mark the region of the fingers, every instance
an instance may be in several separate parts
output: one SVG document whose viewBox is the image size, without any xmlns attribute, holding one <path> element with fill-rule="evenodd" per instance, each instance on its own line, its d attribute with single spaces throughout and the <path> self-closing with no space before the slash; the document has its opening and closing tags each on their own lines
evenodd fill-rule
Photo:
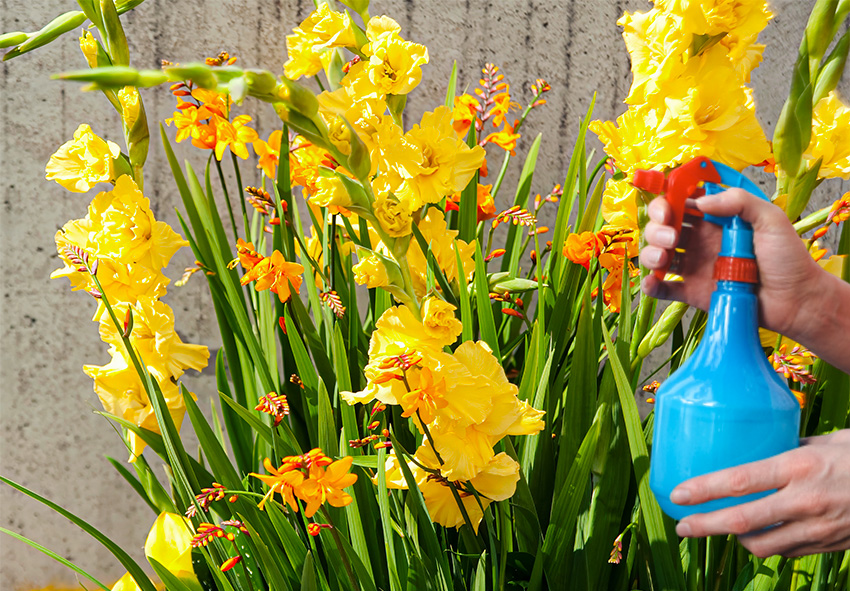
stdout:
<svg viewBox="0 0 850 591">
<path fill-rule="evenodd" d="M 678 535 L 685 537 L 702 537 L 730 533 L 741 535 L 759 531 L 791 518 L 796 512 L 797 508 L 792 499 L 787 499 L 788 495 L 776 493 L 758 500 L 728 508 L 718 510 L 708 513 L 691 515 L 681 520 L 676 529 Z"/>
<path fill-rule="evenodd" d="M 691 479 L 677 486 L 671 493 L 671 500 L 675 503 L 685 505 L 699 504 L 719 498 L 736 497 L 763 491 L 782 488 L 790 482 L 791 476 L 789 465 L 793 465 L 793 459 L 786 456 L 792 451 L 774 457 L 708 474 Z"/>
<path fill-rule="evenodd" d="M 656 198 L 651 201 L 647 207 L 647 213 L 650 219 L 657 224 L 666 225 L 670 225 L 673 220 L 673 214 L 672 209 L 667 201 L 662 198 Z"/>
<path fill-rule="evenodd" d="M 739 537 L 739 541 L 753 554 L 758 557 L 763 558 L 774 555 L 782 555 L 788 557 L 802 556 L 811 554 L 828 552 L 845 549 L 850 545 L 850 535 L 845 531 L 839 531 L 831 524 L 827 522 L 795 521 L 772 528 Z"/>
<path fill-rule="evenodd" d="M 668 249 L 674 248 L 677 244 L 679 240 L 679 236 L 675 229 L 671 227 L 651 221 L 645 225 L 644 234 L 648 244 L 654 246 L 661 248 Z"/>
<path fill-rule="evenodd" d="M 641 285 L 643 292 L 647 295 L 654 298 L 664 300 L 672 300 L 691 303 L 685 290 L 686 288 L 685 284 L 680 281 L 661 281 L 651 273 L 643 279 Z M 641 260 L 643 263 L 643 253 L 641 253 Z M 648 265 L 643 264 L 649 268 L 655 268 Z M 644 250 L 651 248 L 647 246 Z"/>
<path fill-rule="evenodd" d="M 732 188 L 718 194 L 702 196 L 694 202 L 696 207 L 704 213 L 716 216 L 725 217 L 737 215 L 752 225 L 754 229 L 774 227 L 781 222 L 787 224 L 788 220 L 784 213 L 780 208 L 765 200 L 758 198 L 742 189 Z"/>
</svg>

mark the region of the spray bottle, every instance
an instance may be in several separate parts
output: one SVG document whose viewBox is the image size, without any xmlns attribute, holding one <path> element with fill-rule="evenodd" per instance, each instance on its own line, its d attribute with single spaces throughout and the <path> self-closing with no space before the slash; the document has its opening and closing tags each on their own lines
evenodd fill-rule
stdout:
<svg viewBox="0 0 850 591">
<path fill-rule="evenodd" d="M 770 457 L 797 447 L 799 443 L 800 406 L 788 387 L 767 360 L 759 340 L 756 287 L 758 282 L 758 272 L 753 247 L 753 228 L 738 216 L 723 218 L 705 215 L 704 219 L 723 227 L 722 245 L 714 270 L 716 288 L 712 296 L 705 333 L 696 350 L 657 391 L 650 471 L 650 485 L 663 511 L 675 519 L 745 503 L 767 495 L 769 491 L 738 497 L 730 497 L 690 506 L 678 505 L 670 502 L 670 494 L 676 486 L 693 477 Z M 635 171 L 633 186 L 662 195 L 671 204 L 676 230 L 681 229 L 687 199 L 702 194 L 717 194 L 729 187 L 737 187 L 766 200 L 764 193 L 751 181 L 730 167 L 702 157 L 676 168 L 666 177 L 659 171 Z M 655 271 L 662 280 L 665 271 Z"/>
</svg>

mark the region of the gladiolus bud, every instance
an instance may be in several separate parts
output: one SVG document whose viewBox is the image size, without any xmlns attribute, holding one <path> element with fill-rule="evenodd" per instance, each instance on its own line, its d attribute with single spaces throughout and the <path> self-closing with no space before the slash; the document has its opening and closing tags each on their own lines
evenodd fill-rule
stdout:
<svg viewBox="0 0 850 591">
<path fill-rule="evenodd" d="M 14 46 L 25 42 L 29 37 L 27 33 L 23 32 L 12 32 L 0 35 L 0 49 Z"/>
<path fill-rule="evenodd" d="M 85 14 L 81 11 L 71 11 L 63 14 L 57 17 L 36 33 L 32 35 L 17 48 L 5 56 L 4 59 L 8 59 L 11 54 L 18 55 L 30 51 L 47 44 L 64 34 L 79 27 L 87 20 Z"/>
<path fill-rule="evenodd" d="M 813 98 L 813 104 L 816 104 L 834 90 L 843 73 L 850 48 L 850 31 L 846 31 L 841 37 L 833 50 L 826 59 L 823 65 L 818 72 Z"/>
<path fill-rule="evenodd" d="M 123 338 L 128 338 L 132 332 L 134 321 L 132 309 L 128 307 L 125 317 L 123 325 L 123 332 L 122 334 Z"/>
<path fill-rule="evenodd" d="M 125 66 L 129 65 L 129 50 L 125 34 L 119 18 L 115 4 L 113 0 L 100 0 L 100 10 L 106 34 L 107 48 L 108 53 L 114 65 Z"/>
<path fill-rule="evenodd" d="M 818 65 L 832 39 L 834 18 L 838 0 L 817 0 L 813 8 L 805 31 L 811 64 Z"/>
<path fill-rule="evenodd" d="M 681 320 L 689 306 L 687 304 L 679 302 L 674 302 L 667 307 L 657 322 L 642 339 L 638 347 L 638 357 L 642 359 L 646 357 L 651 351 L 664 344 L 669 338 L 675 327 Z"/>
</svg>

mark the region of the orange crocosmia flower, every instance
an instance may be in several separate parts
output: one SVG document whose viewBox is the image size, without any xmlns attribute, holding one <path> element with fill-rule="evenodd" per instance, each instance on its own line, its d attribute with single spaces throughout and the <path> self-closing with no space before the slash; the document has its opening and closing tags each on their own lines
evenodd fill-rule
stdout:
<svg viewBox="0 0 850 591">
<path fill-rule="evenodd" d="M 592 259 L 600 254 L 602 245 L 594 232 L 583 232 L 579 234 L 573 233 L 569 234 L 566 240 L 563 251 L 563 255 L 571 261 L 584 267 L 585 269 L 589 270 L 589 264 Z"/>
<path fill-rule="evenodd" d="M 506 124 L 503 130 L 498 132 L 494 132 L 490 134 L 484 139 L 484 143 L 492 143 L 511 153 L 512 156 L 515 155 L 516 142 L 521 137 L 520 134 L 513 134 L 514 127 Z"/>
<path fill-rule="evenodd" d="M 256 280 L 255 290 L 260 291 L 268 289 L 277 294 L 281 302 L 285 302 L 289 300 L 292 291 L 299 292 L 302 280 L 303 266 L 296 263 L 287 262 L 280 251 L 275 250 L 270 257 L 265 257 L 254 265 L 241 279 L 240 284 L 244 285 Z"/>
<path fill-rule="evenodd" d="M 200 102 L 212 113 L 224 118 L 228 117 L 229 107 L 234 102 L 223 94 L 211 89 L 196 88 L 191 91 L 191 96 Z"/>
<path fill-rule="evenodd" d="M 198 148 L 213 150 L 216 148 L 217 138 L 217 131 L 215 126 L 211 123 L 207 123 L 197 127 L 192 138 L 192 145 Z"/>
<path fill-rule="evenodd" d="M 307 518 L 312 517 L 322 504 L 326 502 L 335 507 L 344 507 L 351 503 L 353 499 L 349 494 L 345 493 L 342 489 L 352 485 L 357 481 L 357 475 L 349 473 L 353 460 L 353 456 L 348 456 L 340 460 L 335 461 L 325 468 L 314 463 L 309 470 L 309 477 L 299 488 L 296 492 L 301 499 L 307 503 L 303 513 Z"/>
<path fill-rule="evenodd" d="M 246 146 L 247 143 L 253 143 L 259 137 L 256 131 L 246 125 L 252 118 L 248 115 L 242 115 L 235 117 L 232 123 L 217 115 L 213 115 L 212 122 L 216 128 L 217 138 L 215 150 L 216 158 L 220 161 L 223 155 L 224 150 L 229 146 L 232 153 L 244 160 L 248 158 L 248 152 Z"/>
<path fill-rule="evenodd" d="M 443 396 L 446 390 L 445 379 L 441 378 L 438 382 L 435 382 L 433 373 L 427 368 L 423 368 L 419 373 L 419 382 L 418 387 L 413 388 L 401 397 L 401 405 L 404 410 L 402 417 L 409 417 L 418 414 L 423 423 L 428 424 L 434 420 L 436 411 L 449 405 Z"/>
<path fill-rule="evenodd" d="M 477 221 L 479 222 L 491 219 L 496 216 L 496 210 L 494 201 L 491 193 L 492 185 L 487 185 L 477 184 Z M 461 198 L 461 193 L 454 193 L 446 203 L 446 211 L 458 211 Z"/>
<path fill-rule="evenodd" d="M 190 137 L 194 138 L 198 136 L 199 132 L 199 128 L 203 126 L 203 121 L 211 117 L 212 113 L 207 108 L 203 106 L 199 108 L 194 105 L 184 102 L 180 108 L 174 112 L 173 117 L 166 120 L 166 124 L 170 126 L 173 122 L 177 130 L 176 141 L 179 143 Z"/>
<path fill-rule="evenodd" d="M 245 271 L 250 271 L 255 265 L 261 261 L 264 257 L 255 250 L 253 243 L 249 242 L 247 243 L 241 238 L 237 240 L 237 253 L 239 261 Z"/>
<path fill-rule="evenodd" d="M 497 127 L 501 125 L 509 111 L 521 107 L 517 102 L 511 102 L 509 92 L 509 87 L 506 83 L 505 88 L 505 92 L 497 94 L 491 98 L 494 102 L 489 112 L 489 113 L 492 118 L 493 127 Z"/>
<path fill-rule="evenodd" d="M 289 505 L 293 511 L 298 512 L 298 505 L 295 494 L 297 490 L 305 480 L 305 476 L 301 471 L 296 469 L 291 465 L 283 462 L 279 469 L 275 469 L 267 457 L 264 461 L 264 466 L 269 475 L 265 475 L 254 473 L 249 474 L 264 482 L 269 488 L 269 490 L 258 505 L 261 510 L 264 505 L 275 493 L 279 493 L 282 497 L 285 503 Z"/>
<path fill-rule="evenodd" d="M 279 162 L 282 134 L 282 130 L 276 130 L 271 133 L 267 142 L 259 138 L 253 142 L 253 147 L 255 152 L 259 157 L 259 162 L 256 168 L 261 168 L 269 179 L 275 179 L 275 171 Z"/>
<path fill-rule="evenodd" d="M 290 150 L 290 177 L 292 186 L 302 186 L 310 197 L 318 192 L 316 184 L 318 177 L 318 166 L 324 166 L 330 168 L 336 168 L 336 164 L 327 151 L 314 145 L 300 135 L 293 140 Z"/>
<path fill-rule="evenodd" d="M 473 95 L 466 94 L 454 98 L 453 121 L 452 125 L 457 134 L 462 137 L 466 135 L 470 127 L 476 118 L 480 108 L 480 103 Z"/>
</svg>

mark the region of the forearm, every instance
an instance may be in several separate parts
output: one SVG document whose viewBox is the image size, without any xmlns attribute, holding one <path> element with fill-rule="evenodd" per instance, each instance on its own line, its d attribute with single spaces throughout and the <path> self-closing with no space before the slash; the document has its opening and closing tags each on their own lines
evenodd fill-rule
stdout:
<svg viewBox="0 0 850 591">
<path fill-rule="evenodd" d="M 787 335 L 808 348 L 817 356 L 846 373 L 850 373 L 850 284 L 827 272 L 823 272 L 819 277 L 811 296 L 807 301 L 805 310 L 800 315 L 794 333 Z"/>
</svg>

